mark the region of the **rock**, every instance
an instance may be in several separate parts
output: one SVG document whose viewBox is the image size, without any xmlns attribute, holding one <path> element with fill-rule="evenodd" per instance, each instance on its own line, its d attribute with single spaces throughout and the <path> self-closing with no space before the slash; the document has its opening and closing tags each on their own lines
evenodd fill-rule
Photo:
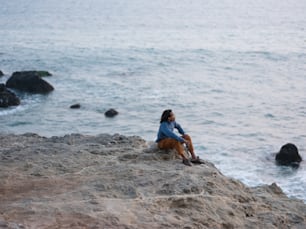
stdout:
<svg viewBox="0 0 306 229">
<path fill-rule="evenodd" d="M 150 229 L 165 228 L 277 228 L 306 228 L 306 204 L 300 200 L 287 197 L 276 184 L 260 186 L 251 188 L 236 180 L 224 176 L 212 163 L 205 160 L 205 164 L 188 167 L 182 164 L 176 153 L 172 151 L 163 151 L 151 146 L 140 137 L 102 134 L 95 136 L 76 134 L 48 138 L 29 133 L 21 135 L 5 134 L 0 134 L 0 224 L 12 229 L 19 225 L 28 228 L 146 228 Z"/>
<path fill-rule="evenodd" d="M 11 77 L 10 77 L 6 83 L 6 86 L 10 88 L 14 88 L 23 91 L 33 93 L 46 93 L 50 92 L 54 90 L 53 86 L 41 78 L 40 73 L 36 71 L 23 71 L 21 72 L 14 72 Z"/>
<path fill-rule="evenodd" d="M 288 144 L 283 145 L 280 150 L 276 155 L 275 159 L 278 164 L 281 165 L 295 165 L 299 164 L 302 160 L 301 156 L 299 154 L 298 149 L 295 145 L 291 143 L 286 143 Z"/>
<path fill-rule="evenodd" d="M 20 104 L 20 99 L 12 92 L 6 88 L 4 84 L 0 84 L 0 107 L 3 107 L 16 106 Z"/>
<path fill-rule="evenodd" d="M 0 77 L 5 75 L 3 73 L 0 69 Z"/>
<path fill-rule="evenodd" d="M 115 109 L 110 108 L 112 109 L 110 109 L 104 113 L 106 117 L 113 117 L 119 114 L 118 113 Z"/>
<path fill-rule="evenodd" d="M 74 104 L 69 107 L 72 109 L 78 109 L 82 106 L 78 103 L 76 104 Z"/>
</svg>

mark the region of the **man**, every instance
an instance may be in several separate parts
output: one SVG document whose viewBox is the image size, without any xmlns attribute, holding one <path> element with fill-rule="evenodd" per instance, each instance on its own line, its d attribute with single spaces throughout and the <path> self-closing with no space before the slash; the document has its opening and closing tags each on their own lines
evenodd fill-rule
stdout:
<svg viewBox="0 0 306 229">
<path fill-rule="evenodd" d="M 194 148 L 190 136 L 186 134 L 182 128 L 175 120 L 175 116 L 171 109 L 168 109 L 163 112 L 161 117 L 159 130 L 157 135 L 157 139 L 156 142 L 158 143 L 158 147 L 161 149 L 175 149 L 178 153 L 183 159 L 183 164 L 187 165 L 188 166 L 192 166 L 191 162 L 194 163 L 198 164 L 202 164 L 203 162 L 200 158 L 196 156 L 194 152 Z M 182 144 L 186 144 L 187 148 L 189 151 L 191 155 L 191 160 L 188 159 L 184 153 L 184 145 Z M 177 129 L 178 131 L 182 136 L 178 136 L 178 135 L 174 133 L 174 129 Z"/>
</svg>

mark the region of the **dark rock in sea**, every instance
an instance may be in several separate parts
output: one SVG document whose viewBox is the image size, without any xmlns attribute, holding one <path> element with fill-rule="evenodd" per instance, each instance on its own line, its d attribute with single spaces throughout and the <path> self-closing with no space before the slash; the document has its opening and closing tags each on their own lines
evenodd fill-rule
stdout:
<svg viewBox="0 0 306 229">
<path fill-rule="evenodd" d="M 20 104 L 20 99 L 12 92 L 6 88 L 4 84 L 0 84 L 0 107 L 3 107 L 16 106 Z"/>
<path fill-rule="evenodd" d="M 276 155 L 275 159 L 278 164 L 281 165 L 298 165 L 302 160 L 301 156 L 299 154 L 298 149 L 295 145 L 291 143 L 286 143 L 288 144 L 283 145 L 280 150 Z"/>
<path fill-rule="evenodd" d="M 110 108 L 112 109 L 110 109 L 104 113 L 106 117 L 113 117 L 119 114 L 118 113 L 115 109 Z"/>
<path fill-rule="evenodd" d="M 3 73 L 0 69 L 0 77 L 5 75 Z"/>
<path fill-rule="evenodd" d="M 72 109 L 77 109 L 81 107 L 82 106 L 78 103 L 76 104 L 74 104 L 69 107 Z"/>
<path fill-rule="evenodd" d="M 49 84 L 49 83 L 42 79 L 40 73 L 37 71 L 22 71 L 20 72 L 14 72 L 11 77 L 10 77 L 6 83 L 6 87 L 13 88 L 23 91 L 33 93 L 41 93 L 41 94 L 50 92 L 54 90 L 53 86 Z"/>
</svg>

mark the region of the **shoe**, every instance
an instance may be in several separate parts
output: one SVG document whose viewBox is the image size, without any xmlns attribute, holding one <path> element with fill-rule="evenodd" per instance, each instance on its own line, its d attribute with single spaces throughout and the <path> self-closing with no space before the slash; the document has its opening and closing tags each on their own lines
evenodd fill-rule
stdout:
<svg viewBox="0 0 306 229">
<path fill-rule="evenodd" d="M 191 159 L 190 161 L 195 164 L 204 164 L 205 162 L 198 157 L 195 159 Z"/>
<path fill-rule="evenodd" d="M 183 159 L 183 161 L 182 161 L 184 165 L 188 166 L 192 166 L 191 162 L 187 159 Z"/>
</svg>

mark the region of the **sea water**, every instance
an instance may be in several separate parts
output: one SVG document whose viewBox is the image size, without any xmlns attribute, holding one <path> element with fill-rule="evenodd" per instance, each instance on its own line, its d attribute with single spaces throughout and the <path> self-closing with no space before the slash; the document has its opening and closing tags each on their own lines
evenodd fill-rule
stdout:
<svg viewBox="0 0 306 229">
<path fill-rule="evenodd" d="M 29 70 L 46 70 L 54 75 L 44 79 L 54 86 L 55 90 L 47 95 L 33 95 L 15 91 L 21 99 L 21 106 L 0 109 L 0 132 L 5 133 L 18 133 L 34 132 L 44 136 L 62 135 L 76 133 L 95 135 L 100 133 L 138 135 L 149 141 L 155 140 L 161 114 L 164 109 L 174 109 L 177 120 L 192 137 L 198 155 L 212 162 L 226 175 L 240 180 L 249 186 L 276 183 L 290 196 L 306 200 L 306 165 L 303 161 L 298 169 L 275 166 L 274 155 L 284 143 L 291 142 L 295 144 L 306 161 L 306 16 L 306 0 L 222 0 L 218 1 L 186 0 L 177 1 L 173 0 L 111 0 L 49 0 L 2 0 L 0 10 L 0 68 L 5 74 L 0 83 L 4 83 L 14 71 Z M 103 113 L 112 107 L 120 113 L 114 118 L 106 118 Z M 81 103 L 81 109 L 70 109 L 70 104 Z"/>
</svg>

